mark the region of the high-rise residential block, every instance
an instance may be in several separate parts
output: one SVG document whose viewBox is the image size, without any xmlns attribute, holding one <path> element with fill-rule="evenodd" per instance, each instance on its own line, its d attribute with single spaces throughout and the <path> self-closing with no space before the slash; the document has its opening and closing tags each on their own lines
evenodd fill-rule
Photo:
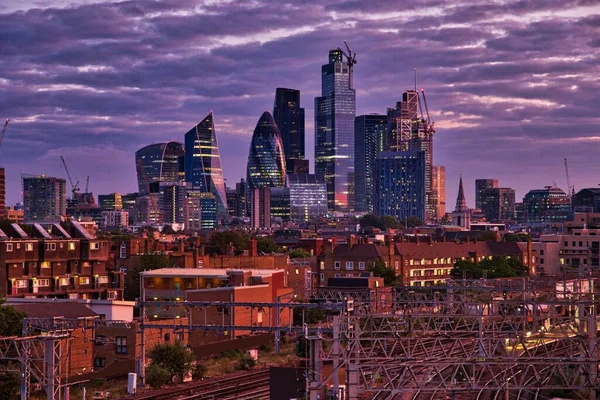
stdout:
<svg viewBox="0 0 600 400">
<path fill-rule="evenodd" d="M 151 193 L 146 195 L 137 197 L 135 201 L 134 218 L 136 225 L 147 225 L 154 226 L 161 225 L 162 221 L 160 207 L 160 193 Z"/>
<path fill-rule="evenodd" d="M 276 123 L 269 112 L 265 111 L 260 118 L 254 130 L 250 146 L 247 165 L 247 181 L 250 188 L 256 188 L 265 186 L 270 187 L 281 187 L 285 186 L 286 170 L 285 158 L 281 136 Z"/>
<path fill-rule="evenodd" d="M 347 213 L 353 210 L 351 194 L 354 184 L 354 122 L 356 111 L 356 92 L 353 85 L 353 62 L 344 60 L 344 55 L 341 49 L 329 51 L 329 62 L 322 66 L 321 72 L 322 78 L 322 92 L 320 97 L 315 98 L 315 173 L 325 177 L 328 194 L 328 207 L 330 211 Z"/>
<path fill-rule="evenodd" d="M 227 215 L 226 187 L 225 187 L 218 143 L 214 123 L 214 117 L 212 111 L 198 124 L 185 134 L 185 180 L 189 190 L 212 193 L 216 198 L 219 215 Z"/>
<path fill-rule="evenodd" d="M 23 188 L 23 197 L 24 215 L 25 221 L 34 221 L 59 220 L 62 216 L 66 214 L 66 181 L 63 179 L 41 175 L 39 176 L 23 176 L 22 180 Z"/>
<path fill-rule="evenodd" d="M 275 98 L 273 112 L 273 117 L 279 129 L 282 139 L 288 173 L 294 173 L 293 167 L 297 164 L 291 160 L 304 160 L 305 156 L 305 115 L 304 108 L 300 108 L 300 91 L 295 89 L 281 88 L 277 88 Z"/>
<path fill-rule="evenodd" d="M 475 184 L 475 207 L 479 209 L 483 210 L 484 206 L 483 201 L 484 196 L 483 194 L 486 190 L 494 188 L 498 188 L 498 179 L 476 179 Z"/>
<path fill-rule="evenodd" d="M 487 221 L 492 222 L 503 222 L 513 220 L 515 217 L 515 191 L 511 188 L 500 188 L 496 187 L 483 190 L 480 193 L 480 208 Z"/>
<path fill-rule="evenodd" d="M 355 173 L 354 196 L 354 211 L 373 213 L 374 177 L 375 162 L 378 155 L 384 151 L 384 143 L 387 127 L 387 115 L 370 114 L 355 117 L 355 144 L 354 167 Z"/>
<path fill-rule="evenodd" d="M 175 141 L 151 144 L 137 151 L 135 157 L 139 194 L 146 194 L 150 191 L 157 191 L 160 182 L 176 182 L 180 180 L 180 175 L 179 171 L 180 159 L 184 154 L 183 144 Z"/>
<path fill-rule="evenodd" d="M 129 225 L 129 213 L 121 210 L 119 211 L 112 210 L 114 211 L 103 211 L 102 215 L 104 219 L 103 226 L 107 228 L 127 228 Z"/>
<path fill-rule="evenodd" d="M 446 212 L 446 170 L 444 166 L 433 166 L 432 171 L 432 183 L 434 200 L 436 204 L 435 217 L 435 221 L 438 222 L 445 216 Z"/>
<path fill-rule="evenodd" d="M 163 182 L 160 186 L 160 210 L 163 224 L 167 224 L 171 225 L 176 224 L 185 225 L 185 214 L 184 209 L 186 201 L 186 187 L 184 182 Z"/>
<path fill-rule="evenodd" d="M 425 156 L 424 152 L 416 150 L 397 152 L 382 152 L 376 161 L 374 208 L 375 214 L 379 216 L 392 216 L 399 220 L 414 216 L 425 219 L 425 186 L 424 182 Z"/>
<path fill-rule="evenodd" d="M 267 186 L 258 186 L 250 189 L 251 203 L 251 227 L 257 229 L 267 229 L 271 227 L 271 213 L 270 215 L 271 199 L 270 192 L 271 188 Z"/>
</svg>

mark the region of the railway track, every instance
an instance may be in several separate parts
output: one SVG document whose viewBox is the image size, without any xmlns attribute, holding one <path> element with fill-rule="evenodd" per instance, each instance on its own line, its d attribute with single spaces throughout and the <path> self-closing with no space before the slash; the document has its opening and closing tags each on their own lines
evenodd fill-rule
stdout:
<svg viewBox="0 0 600 400">
<path fill-rule="evenodd" d="M 248 373 L 210 379 L 191 383 L 184 386 L 169 388 L 142 394 L 134 397 L 126 397 L 122 399 L 141 400 L 169 400 L 174 399 L 178 400 L 233 399 L 250 399 L 263 398 L 268 399 L 269 391 L 269 370 L 266 369 Z"/>
</svg>

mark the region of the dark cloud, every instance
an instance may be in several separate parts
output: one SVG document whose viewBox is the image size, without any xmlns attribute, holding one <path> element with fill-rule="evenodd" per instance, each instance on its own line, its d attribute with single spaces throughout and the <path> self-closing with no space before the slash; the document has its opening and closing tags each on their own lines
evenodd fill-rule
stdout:
<svg viewBox="0 0 600 400">
<path fill-rule="evenodd" d="M 329 0 L 313 4 L 268 0 L 199 3 L 195 0 L 134 0 L 48 7 L 9 5 L 0 20 L 0 108 L 12 121 L 0 154 L 8 171 L 8 202 L 19 201 L 19 173 L 63 174 L 58 156 L 62 154 L 81 177 L 89 174 L 95 192 L 135 191 L 134 150 L 158 140 L 178 139 L 210 111 L 214 110 L 226 177 L 230 185 L 245 174 L 245 162 L 252 130 L 262 112 L 272 108 L 275 87 L 300 88 L 306 113 L 308 156 L 313 159 L 313 100 L 320 92 L 320 66 L 327 61 L 327 51 L 348 42 L 358 53 L 355 80 L 358 113 L 383 112 L 401 98 L 402 91 L 412 86 L 414 67 L 419 70 L 419 86 L 427 88 L 429 106 L 437 119 L 435 162 L 448 166 L 448 204 L 452 204 L 461 171 L 469 188 L 470 180 L 483 177 L 499 177 L 502 185 L 515 187 L 521 197 L 530 188 L 562 182 L 562 158 L 568 157 L 577 188 L 596 185 L 591 171 L 598 169 L 600 85 L 599 62 L 600 12 L 596 0 L 500 1 L 440 2 L 436 0 L 407 0 L 400 3 L 389 0 Z"/>
</svg>

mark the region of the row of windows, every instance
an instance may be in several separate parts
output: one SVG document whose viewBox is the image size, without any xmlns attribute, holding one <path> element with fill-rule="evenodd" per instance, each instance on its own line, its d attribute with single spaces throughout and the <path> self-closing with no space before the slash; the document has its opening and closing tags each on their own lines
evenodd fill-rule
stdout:
<svg viewBox="0 0 600 400">
<path fill-rule="evenodd" d="M 353 270 L 354 268 L 354 262 L 348 260 L 345 264 L 345 269 L 348 270 Z M 341 262 L 339 261 L 335 261 L 334 265 L 334 269 L 336 270 L 340 270 L 341 266 Z M 362 262 L 358 262 L 358 269 L 361 270 L 365 270 L 365 262 L 360 261 Z M 322 262 L 321 264 L 322 270 L 324 267 L 324 262 Z"/>
<path fill-rule="evenodd" d="M 6 243 L 6 252 L 13 252 L 14 248 L 19 249 L 21 248 L 21 243 Z M 57 248 L 57 243 L 45 243 L 45 251 L 55 251 Z M 33 251 L 33 243 L 25 243 L 25 251 L 30 252 L 28 251 Z M 68 250 L 75 250 L 75 242 L 68 242 Z M 92 246 L 93 249 L 99 249 L 99 243 L 93 243 Z M 59 244 L 59 248 L 64 248 L 64 243 L 60 242 Z"/>
<path fill-rule="evenodd" d="M 50 286 L 50 278 L 42 278 L 38 279 L 33 279 L 33 287 L 46 287 Z M 13 286 L 17 288 L 28 288 L 28 279 L 18 279 L 14 281 Z M 80 277 L 77 278 L 80 285 L 85 285 L 90 284 L 90 277 Z M 57 281 L 58 286 L 67 286 L 69 283 L 69 278 L 59 278 Z M 101 276 L 97 278 L 99 284 L 108 284 L 108 276 Z"/>
</svg>

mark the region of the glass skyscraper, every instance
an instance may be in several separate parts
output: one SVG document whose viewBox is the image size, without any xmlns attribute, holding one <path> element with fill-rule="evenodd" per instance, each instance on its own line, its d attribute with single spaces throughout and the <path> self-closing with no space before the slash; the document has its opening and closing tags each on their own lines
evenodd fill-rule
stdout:
<svg viewBox="0 0 600 400">
<path fill-rule="evenodd" d="M 373 200 L 374 190 L 373 185 L 374 177 L 375 161 L 377 157 L 384 149 L 384 143 L 387 127 L 387 115 L 370 114 L 355 117 L 355 154 L 354 161 L 355 165 L 354 210 L 357 212 L 365 212 L 374 213 Z"/>
<path fill-rule="evenodd" d="M 264 186 L 273 187 L 282 187 L 285 185 L 286 173 L 286 164 L 281 136 L 277 126 L 271 114 L 266 110 L 260 118 L 257 124 L 252 137 L 248 158 L 247 169 L 247 182 L 250 189 Z"/>
<path fill-rule="evenodd" d="M 213 194 L 217 201 L 217 207 L 219 215 L 228 215 L 225 187 L 219 149 L 214 124 L 213 112 L 211 112 L 197 125 L 185 134 L 185 179 L 188 191 L 197 191 L 203 193 L 209 192 Z"/>
<path fill-rule="evenodd" d="M 144 181 L 144 174 L 148 181 L 148 186 L 157 187 L 160 182 L 176 182 L 179 180 L 178 167 L 179 158 L 184 155 L 183 144 L 178 142 L 170 141 L 169 142 L 157 143 L 149 145 L 137 151 L 135 155 L 138 185 L 139 194 L 148 194 L 148 187 Z"/>
<path fill-rule="evenodd" d="M 380 154 L 376 161 L 374 209 L 377 216 L 392 216 L 400 221 L 410 216 L 414 216 L 424 219 L 426 202 L 425 193 L 425 152 L 418 150 L 396 152 L 384 152 Z"/>
<path fill-rule="evenodd" d="M 315 98 L 315 168 L 316 174 L 324 176 L 327 185 L 328 199 L 328 207 L 330 211 L 349 212 L 353 209 L 351 196 L 354 183 L 354 125 L 356 102 L 356 93 L 353 87 L 352 74 L 352 63 L 348 63 L 343 60 L 344 55 L 341 49 L 329 51 L 329 63 L 322 66 L 322 96 Z"/>
<path fill-rule="evenodd" d="M 287 180 L 286 185 L 289 190 L 290 208 L 291 220 L 298 223 L 303 222 L 307 222 L 327 214 L 327 188 L 323 178 L 313 174 L 289 174 Z"/>
<path fill-rule="evenodd" d="M 273 112 L 273 117 L 279 129 L 281 136 L 286 160 L 287 172 L 293 173 L 294 160 L 303 160 L 305 157 L 305 115 L 304 108 L 300 108 L 300 91 L 295 89 L 281 88 L 277 88 L 275 98 Z"/>
</svg>

